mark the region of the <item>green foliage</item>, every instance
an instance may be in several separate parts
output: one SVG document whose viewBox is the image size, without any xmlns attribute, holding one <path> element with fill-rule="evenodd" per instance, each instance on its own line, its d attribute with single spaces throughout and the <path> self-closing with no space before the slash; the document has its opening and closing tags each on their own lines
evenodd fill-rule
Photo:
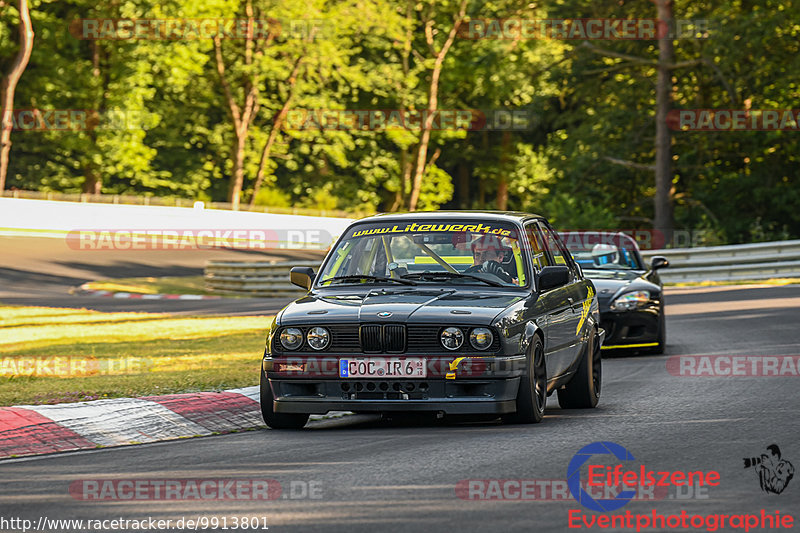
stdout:
<svg viewBox="0 0 800 533">
<path fill-rule="evenodd" d="M 260 189 L 255 198 L 255 205 L 260 206 L 283 207 L 291 207 L 291 196 L 282 190 L 266 187 Z"/>
<path fill-rule="evenodd" d="M 458 208 L 495 209 L 507 187 L 507 208 L 541 213 L 563 228 L 651 228 L 653 215 L 655 105 L 654 86 L 659 42 L 643 40 L 592 41 L 594 53 L 580 41 L 537 39 L 467 39 L 457 36 L 444 63 L 439 88 L 439 109 L 524 110 L 536 117 L 529 129 L 509 131 L 433 130 L 424 177 L 419 209 Z M 32 59 L 17 88 L 16 109 L 80 109 L 122 112 L 131 119 L 124 127 L 71 131 L 13 131 L 8 187 L 77 193 L 95 177 L 102 182 L 102 192 L 172 196 L 224 201 L 232 171 L 233 127 L 211 40 L 79 40 L 69 32 L 69 23 L 79 18 L 244 18 L 247 0 L 130 0 L 91 2 L 84 0 L 33 0 L 31 7 L 36 38 Z M 276 114 L 288 100 L 291 110 L 420 110 L 427 105 L 434 49 L 442 46 L 460 2 L 380 0 L 251 0 L 257 17 L 280 20 L 281 32 L 260 46 L 259 58 L 247 65 L 244 40 L 223 39 L 222 52 L 235 100 L 242 104 L 248 79 L 258 81 L 258 107 L 245 145 L 243 201 L 250 200 L 263 150 L 274 127 Z M 695 231 L 697 245 L 800 237 L 799 137 L 796 132 L 674 132 L 672 138 L 675 227 Z M 687 65 L 673 71 L 673 106 L 678 109 L 793 109 L 800 96 L 800 6 L 793 0 L 677 2 L 673 6 L 676 19 L 709 19 L 708 39 L 675 39 L 675 61 Z M 256 205 L 311 207 L 365 213 L 401 208 L 411 189 L 404 176 L 421 140 L 419 130 L 302 129 L 283 124 L 276 132 Z M 503 0 L 467 4 L 469 18 L 655 18 L 653 2 L 558 0 L 545 4 Z M 17 49 L 16 7 L 9 2 L 0 14 L 0 69 L 7 70 Z M 288 79 L 299 59 L 301 63 L 294 85 Z"/>
</svg>

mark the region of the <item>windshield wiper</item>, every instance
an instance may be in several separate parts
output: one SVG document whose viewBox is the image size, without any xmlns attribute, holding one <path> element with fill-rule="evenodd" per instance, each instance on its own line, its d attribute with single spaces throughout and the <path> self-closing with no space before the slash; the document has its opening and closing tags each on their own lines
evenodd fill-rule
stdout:
<svg viewBox="0 0 800 533">
<path fill-rule="evenodd" d="M 423 272 L 419 273 L 412 273 L 403 275 L 402 278 L 419 279 L 427 278 L 432 280 L 436 278 L 446 278 L 450 279 L 465 278 L 471 279 L 483 282 L 489 285 L 497 287 L 506 287 L 507 285 L 499 282 L 486 279 L 472 274 L 464 273 L 438 272 Z"/>
<path fill-rule="evenodd" d="M 332 277 L 321 281 L 321 284 L 338 281 L 346 281 L 365 280 L 379 282 L 394 282 L 406 285 L 418 285 L 415 282 L 408 280 L 386 277 L 367 275 L 358 275 L 349 275 Z"/>
</svg>

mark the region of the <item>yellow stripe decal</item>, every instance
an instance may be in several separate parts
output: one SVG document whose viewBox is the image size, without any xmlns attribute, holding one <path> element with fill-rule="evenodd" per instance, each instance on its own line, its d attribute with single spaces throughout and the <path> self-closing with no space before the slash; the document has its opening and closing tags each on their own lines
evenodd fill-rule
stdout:
<svg viewBox="0 0 800 533">
<path fill-rule="evenodd" d="M 584 323 L 588 315 L 591 308 L 592 303 L 592 299 L 594 296 L 594 291 L 591 285 L 588 289 L 586 300 L 582 304 L 581 316 L 576 330 L 576 334 L 579 334 Z"/>
<path fill-rule="evenodd" d="M 602 346 L 601 349 L 610 349 L 629 348 L 650 347 L 654 347 L 658 345 L 657 341 L 652 343 L 633 344 L 627 345 L 620 345 L 606 346 Z"/>
</svg>

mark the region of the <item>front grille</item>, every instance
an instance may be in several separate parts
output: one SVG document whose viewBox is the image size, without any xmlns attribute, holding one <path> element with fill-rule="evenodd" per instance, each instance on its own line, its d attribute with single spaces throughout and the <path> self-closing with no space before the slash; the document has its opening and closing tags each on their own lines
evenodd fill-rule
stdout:
<svg viewBox="0 0 800 533">
<path fill-rule="evenodd" d="M 406 347 L 406 330 L 405 326 L 399 325 L 386 325 L 383 330 L 384 336 L 384 349 L 388 352 L 401 353 L 405 351 Z"/>
<path fill-rule="evenodd" d="M 406 327 L 403 325 L 392 324 L 388 325 L 368 324 L 360 326 L 360 337 L 362 350 L 366 353 L 401 353 L 405 351 L 406 347 Z"/>
<path fill-rule="evenodd" d="M 382 334 L 380 325 L 362 325 L 360 328 L 360 337 L 362 350 L 365 352 L 382 352 Z"/>
<path fill-rule="evenodd" d="M 315 354 L 330 353 L 343 354 L 366 353 L 402 353 L 432 355 L 437 354 L 451 354 L 463 352 L 476 352 L 469 344 L 469 340 L 465 338 L 465 344 L 460 351 L 451 352 L 444 349 L 440 342 L 440 335 L 443 325 L 421 324 L 404 325 L 400 324 L 321 324 L 331 332 L 331 342 L 329 347 L 322 351 L 315 351 L 305 342 L 299 350 L 289 352 L 280 345 L 279 335 L 274 335 L 273 348 L 274 353 L 291 354 Z M 493 330 L 494 338 L 492 346 L 483 353 L 497 353 L 502 345 L 497 330 Z M 304 337 L 312 325 L 286 327 L 297 327 L 302 330 Z M 456 325 L 467 335 L 472 326 Z"/>
</svg>

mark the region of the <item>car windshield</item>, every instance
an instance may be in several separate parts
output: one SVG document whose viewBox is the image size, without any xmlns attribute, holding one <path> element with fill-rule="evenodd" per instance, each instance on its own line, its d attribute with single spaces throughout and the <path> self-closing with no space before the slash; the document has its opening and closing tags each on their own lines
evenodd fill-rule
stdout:
<svg viewBox="0 0 800 533">
<path fill-rule="evenodd" d="M 377 222 L 352 226 L 332 251 L 323 270 L 318 278 L 318 286 L 330 286 L 352 284 L 410 282 L 414 284 L 437 283 L 443 284 L 480 285 L 486 287 L 521 287 L 527 285 L 528 273 L 521 251 L 518 231 L 513 224 L 500 221 L 438 220 L 422 223 L 409 221 Z"/>
<path fill-rule="evenodd" d="M 638 247 L 633 239 L 628 235 L 621 233 L 574 232 L 565 232 L 560 234 L 566 246 L 575 260 L 583 270 L 638 270 L 642 269 L 639 258 Z"/>
</svg>

